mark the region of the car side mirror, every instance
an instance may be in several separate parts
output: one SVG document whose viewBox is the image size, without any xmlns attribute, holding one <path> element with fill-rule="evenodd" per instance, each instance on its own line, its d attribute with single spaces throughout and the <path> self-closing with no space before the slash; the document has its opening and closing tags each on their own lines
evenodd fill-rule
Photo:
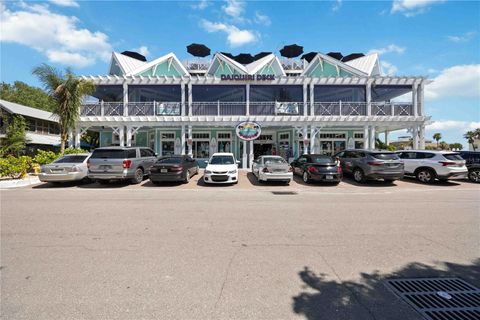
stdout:
<svg viewBox="0 0 480 320">
<path fill-rule="evenodd" d="M 240 162 L 239 160 L 236 160 L 236 163 L 237 165 L 241 163 Z"/>
<path fill-rule="evenodd" d="M 209 162 L 205 160 L 204 163 L 206 164 L 210 163 Z"/>
</svg>

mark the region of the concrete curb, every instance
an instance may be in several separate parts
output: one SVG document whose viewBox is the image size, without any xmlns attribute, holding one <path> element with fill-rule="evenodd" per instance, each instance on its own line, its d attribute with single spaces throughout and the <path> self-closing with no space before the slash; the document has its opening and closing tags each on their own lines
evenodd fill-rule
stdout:
<svg viewBox="0 0 480 320">
<path fill-rule="evenodd" d="M 27 177 L 23 179 L 13 180 L 8 180 L 0 181 L 0 189 L 5 189 L 22 187 L 41 183 L 38 177 L 36 176 L 27 176 Z"/>
</svg>

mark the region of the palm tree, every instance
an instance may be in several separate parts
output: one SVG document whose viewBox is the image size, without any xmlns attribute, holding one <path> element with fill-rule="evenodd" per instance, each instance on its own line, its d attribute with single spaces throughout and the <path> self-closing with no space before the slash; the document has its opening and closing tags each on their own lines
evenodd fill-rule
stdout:
<svg viewBox="0 0 480 320">
<path fill-rule="evenodd" d="M 437 144 L 437 150 L 439 146 L 439 142 L 442 138 L 442 137 L 441 133 L 436 133 L 433 135 L 433 139 L 436 140 Z"/>
<path fill-rule="evenodd" d="M 77 78 L 68 67 L 65 72 L 61 72 L 53 67 L 46 64 L 43 64 L 33 69 L 32 73 L 37 76 L 47 92 L 55 100 L 55 105 L 52 112 L 58 116 L 61 142 L 60 149 L 60 153 L 63 154 L 65 149 L 65 145 L 68 138 L 68 133 L 69 129 L 74 129 L 79 117 L 79 110 L 84 96 L 92 94 L 95 90 L 95 86 L 92 82 Z"/>
<path fill-rule="evenodd" d="M 464 138 L 468 141 L 468 143 L 472 145 L 473 151 L 477 151 L 475 149 L 475 143 L 474 145 L 475 140 L 480 136 L 475 132 L 480 129 L 476 129 L 475 131 L 468 131 L 464 134 Z"/>
</svg>

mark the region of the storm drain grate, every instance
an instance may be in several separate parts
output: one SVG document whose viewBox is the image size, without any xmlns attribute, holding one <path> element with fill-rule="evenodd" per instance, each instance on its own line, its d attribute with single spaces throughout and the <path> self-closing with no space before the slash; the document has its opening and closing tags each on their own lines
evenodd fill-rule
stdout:
<svg viewBox="0 0 480 320">
<path fill-rule="evenodd" d="M 480 320 L 480 290 L 472 285 L 458 278 L 414 278 L 410 279 L 390 279 L 386 281 L 388 287 L 417 311 L 423 315 L 425 319 L 432 320 Z"/>
<path fill-rule="evenodd" d="M 296 195 L 299 193 L 292 191 L 271 191 L 272 194 L 277 195 Z"/>
</svg>

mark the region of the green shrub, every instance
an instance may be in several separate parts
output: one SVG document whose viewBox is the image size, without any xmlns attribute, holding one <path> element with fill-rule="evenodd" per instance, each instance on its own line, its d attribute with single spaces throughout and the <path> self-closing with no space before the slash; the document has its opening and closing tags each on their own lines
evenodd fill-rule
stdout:
<svg viewBox="0 0 480 320">
<path fill-rule="evenodd" d="M 66 148 L 64 152 L 65 155 L 70 154 L 86 153 L 90 153 L 88 152 L 90 151 L 79 148 L 73 148 L 69 147 L 71 148 Z"/>
<path fill-rule="evenodd" d="M 43 165 L 48 164 L 52 162 L 60 156 L 56 153 L 52 151 L 47 151 L 41 150 L 39 149 L 33 159 L 34 162 L 40 165 Z"/>
<path fill-rule="evenodd" d="M 10 177 L 14 179 L 18 179 L 26 175 L 28 170 L 32 163 L 32 158 L 28 156 L 24 156 L 16 157 L 10 155 L 4 158 L 0 158 L 0 176 L 5 177 Z"/>
</svg>

